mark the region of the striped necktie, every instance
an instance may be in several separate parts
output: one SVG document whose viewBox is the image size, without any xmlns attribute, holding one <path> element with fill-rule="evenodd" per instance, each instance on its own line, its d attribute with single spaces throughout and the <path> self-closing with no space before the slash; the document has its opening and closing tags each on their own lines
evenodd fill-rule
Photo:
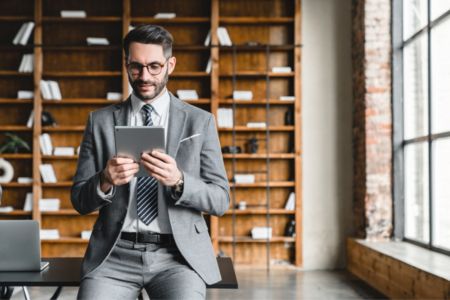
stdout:
<svg viewBox="0 0 450 300">
<path fill-rule="evenodd" d="M 144 224 L 148 225 L 157 217 L 158 213 L 158 185 L 157 181 L 154 177 L 148 176 L 150 177 L 137 177 L 137 213 L 139 218 Z M 145 126 L 153 126 L 153 121 L 151 115 L 153 108 L 150 104 L 147 104 L 142 107 L 145 116 L 144 123 Z"/>
</svg>

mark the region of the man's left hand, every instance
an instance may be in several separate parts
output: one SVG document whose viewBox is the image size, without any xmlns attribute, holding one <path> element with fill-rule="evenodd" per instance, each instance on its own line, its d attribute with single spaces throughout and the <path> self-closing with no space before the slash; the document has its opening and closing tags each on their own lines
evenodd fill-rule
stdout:
<svg viewBox="0 0 450 300">
<path fill-rule="evenodd" d="M 182 177 L 181 171 L 178 168 L 175 160 L 170 156 L 164 153 L 155 150 L 150 153 L 143 153 L 141 156 L 141 161 L 143 165 L 149 174 L 160 182 L 166 186 L 174 186 Z"/>
</svg>

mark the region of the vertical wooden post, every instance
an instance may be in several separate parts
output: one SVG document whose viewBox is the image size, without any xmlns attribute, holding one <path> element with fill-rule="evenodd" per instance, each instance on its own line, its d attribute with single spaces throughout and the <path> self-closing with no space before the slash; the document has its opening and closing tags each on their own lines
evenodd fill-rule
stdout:
<svg viewBox="0 0 450 300">
<path fill-rule="evenodd" d="M 294 65 L 295 75 L 294 79 L 295 91 L 295 125 L 295 191 L 296 198 L 295 217 L 296 224 L 295 227 L 296 236 L 295 241 L 295 266 L 302 266 L 303 262 L 302 251 L 302 219 L 303 221 L 302 212 L 302 142 L 301 125 L 302 115 L 301 108 L 302 100 L 301 96 L 302 91 L 301 86 L 301 12 L 301 0 L 295 0 L 294 31 L 295 38 L 294 39 L 295 48 L 294 57 Z"/>
<path fill-rule="evenodd" d="M 42 184 L 41 184 L 39 167 L 41 163 L 40 140 L 40 136 L 42 132 L 41 116 L 42 114 L 42 100 L 40 90 L 40 82 L 42 78 L 43 65 L 42 41 L 42 0 L 35 0 L 34 17 L 35 26 L 34 31 L 34 39 L 33 43 L 34 47 L 34 72 L 33 76 L 34 92 L 34 103 L 33 108 L 34 116 L 34 120 L 32 136 L 33 151 L 32 160 L 33 196 L 32 219 L 36 220 L 41 224 L 41 215 L 39 207 L 39 199 L 42 198 Z"/>
</svg>

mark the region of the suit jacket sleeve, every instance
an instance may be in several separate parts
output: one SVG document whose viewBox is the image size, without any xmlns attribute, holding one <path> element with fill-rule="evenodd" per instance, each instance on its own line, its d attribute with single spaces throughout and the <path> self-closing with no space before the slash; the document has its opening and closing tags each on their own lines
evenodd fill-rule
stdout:
<svg viewBox="0 0 450 300">
<path fill-rule="evenodd" d="M 96 151 L 94 140 L 93 119 L 91 112 L 88 119 L 81 145 L 80 150 L 77 168 L 71 192 L 71 200 L 74 208 L 81 214 L 87 214 L 99 209 L 107 204 L 111 203 L 110 197 L 101 197 L 97 191 L 100 181 L 100 174 L 103 169 L 96 169 L 97 164 Z"/>
<path fill-rule="evenodd" d="M 214 117 L 211 115 L 205 127 L 204 138 L 200 156 L 200 178 L 183 171 L 184 179 L 184 186 L 182 195 L 174 204 L 191 208 L 214 215 L 219 216 L 223 215 L 227 210 L 229 206 L 229 187 L 222 156 L 217 130 L 215 124 Z"/>
</svg>

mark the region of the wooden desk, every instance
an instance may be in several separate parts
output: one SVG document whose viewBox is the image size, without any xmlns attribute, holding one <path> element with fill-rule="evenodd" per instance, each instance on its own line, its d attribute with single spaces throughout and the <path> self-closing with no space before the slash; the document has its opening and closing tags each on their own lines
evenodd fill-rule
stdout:
<svg viewBox="0 0 450 300">
<path fill-rule="evenodd" d="M 44 258 L 41 260 L 49 262 L 49 267 L 41 272 L 0 272 L 0 286 L 56 286 L 58 287 L 51 299 L 57 299 L 61 291 L 61 288 L 65 286 L 79 286 L 81 277 L 80 274 L 82 258 Z M 222 278 L 221 282 L 211 285 L 207 285 L 207 288 L 238 289 L 238 285 L 234 269 L 231 258 L 227 257 L 218 257 L 217 259 Z"/>
</svg>

